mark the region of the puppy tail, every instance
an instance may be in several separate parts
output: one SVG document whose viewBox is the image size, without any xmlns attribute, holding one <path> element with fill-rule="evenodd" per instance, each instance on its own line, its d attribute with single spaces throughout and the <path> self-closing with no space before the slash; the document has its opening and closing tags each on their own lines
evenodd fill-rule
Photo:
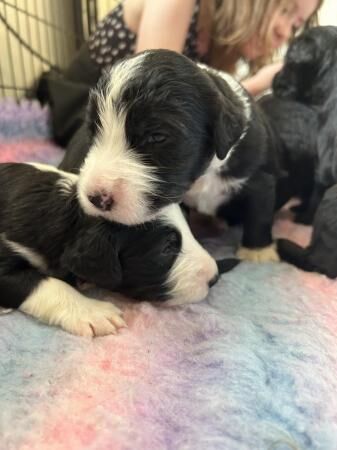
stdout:
<svg viewBox="0 0 337 450">
<path fill-rule="evenodd" d="M 277 239 L 277 250 L 279 255 L 281 259 L 303 270 L 311 272 L 316 270 L 310 262 L 308 258 L 308 254 L 307 249 L 302 247 L 295 243 L 286 239 Z"/>
<path fill-rule="evenodd" d="M 225 258 L 217 261 L 216 261 L 219 273 L 219 275 L 220 275 L 227 272 L 231 270 L 239 264 L 242 261 L 236 258 Z"/>
</svg>

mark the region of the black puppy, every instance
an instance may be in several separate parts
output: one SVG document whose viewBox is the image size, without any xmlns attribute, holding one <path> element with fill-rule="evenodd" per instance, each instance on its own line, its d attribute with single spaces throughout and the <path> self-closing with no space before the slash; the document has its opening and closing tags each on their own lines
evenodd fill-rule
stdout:
<svg viewBox="0 0 337 450">
<path fill-rule="evenodd" d="M 313 225 L 313 235 L 310 244 L 306 249 L 286 239 L 280 239 L 277 243 L 279 253 L 282 259 L 306 271 L 316 271 L 326 275 L 331 278 L 337 278 L 337 184 L 327 190 L 316 212 Z"/>
<path fill-rule="evenodd" d="M 289 99 L 301 103 L 314 109 L 317 114 L 318 128 L 316 141 L 317 151 L 317 161 L 315 169 L 315 181 L 312 195 L 303 219 L 307 223 L 311 223 L 317 208 L 325 190 L 337 182 L 337 129 L 336 125 L 337 101 L 337 27 L 328 26 L 309 29 L 296 38 L 290 46 L 286 54 L 284 67 L 280 73 L 276 75 L 273 85 L 275 95 L 283 99 Z"/>
<path fill-rule="evenodd" d="M 78 277 L 104 288 L 140 299 L 153 300 L 168 300 L 168 304 L 186 303 L 200 300 L 206 296 L 210 286 L 218 279 L 218 268 L 214 260 L 193 237 L 178 205 L 174 204 L 164 208 L 154 221 L 138 226 L 129 227 L 85 215 L 77 199 L 77 184 L 78 176 L 60 171 L 50 166 L 21 164 L 0 164 L 0 171 L 0 306 L 7 308 L 17 308 L 47 323 L 57 325 L 73 333 L 83 335 L 100 335 L 112 333 L 124 324 L 119 310 L 110 303 L 87 298 L 71 286 Z M 220 263 L 222 272 L 236 264 L 230 261 Z"/>
<path fill-rule="evenodd" d="M 318 120 L 317 113 L 314 108 L 294 100 L 285 99 L 281 99 L 272 94 L 269 94 L 262 97 L 258 100 L 258 104 L 264 113 L 273 131 L 275 148 L 279 167 L 280 167 L 280 175 L 277 179 L 276 190 L 276 211 L 292 198 L 296 197 L 301 200 L 301 205 L 293 208 L 296 212 L 295 221 L 302 222 L 310 203 L 313 193 L 315 177 L 315 170 L 317 162 L 317 153 L 316 142 L 318 131 Z"/>
</svg>

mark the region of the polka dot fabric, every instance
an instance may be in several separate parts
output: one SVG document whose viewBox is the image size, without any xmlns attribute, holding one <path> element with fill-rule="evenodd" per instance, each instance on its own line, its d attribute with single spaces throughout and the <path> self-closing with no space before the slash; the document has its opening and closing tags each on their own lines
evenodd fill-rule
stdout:
<svg viewBox="0 0 337 450">
<path fill-rule="evenodd" d="M 124 21 L 123 14 L 123 1 L 114 9 L 99 23 L 95 32 L 89 39 L 89 50 L 91 58 L 102 68 L 108 67 L 117 61 L 134 53 L 137 37 L 135 33 L 128 29 Z M 200 0 L 197 0 L 185 44 L 183 54 L 194 60 L 199 59 L 196 47 L 197 35 L 197 21 L 199 13 L 199 4 Z"/>
</svg>

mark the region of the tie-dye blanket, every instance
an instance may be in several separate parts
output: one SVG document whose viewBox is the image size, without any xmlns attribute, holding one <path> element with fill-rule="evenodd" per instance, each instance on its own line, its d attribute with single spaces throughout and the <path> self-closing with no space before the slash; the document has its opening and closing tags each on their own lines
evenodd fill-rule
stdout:
<svg viewBox="0 0 337 450">
<path fill-rule="evenodd" d="M 285 264 L 263 264 L 243 263 L 231 272 L 224 275 L 205 301 L 198 304 L 173 308 L 155 307 L 147 303 L 124 306 L 128 329 L 122 331 L 119 335 L 91 340 L 72 336 L 58 329 L 42 325 L 18 312 L 0 316 L 0 450 L 65 450 L 277 450 L 296 449 L 337 450 L 337 283 L 319 275 L 305 273 Z M 232 249 L 237 238 L 236 230 L 212 230 L 203 235 L 203 243 L 219 257 Z M 306 243 L 310 230 L 280 218 L 275 226 L 275 233 Z M 58 151 L 49 143 L 39 156 L 39 160 L 54 162 Z M 40 111 L 42 123 L 47 114 L 46 110 Z M 21 135 L 23 149 L 27 140 Z"/>
<path fill-rule="evenodd" d="M 42 108 L 37 101 L 22 100 L 19 105 L 15 100 L 9 99 L 0 101 L 0 162 L 7 162 L 11 161 L 22 162 L 30 161 L 47 163 L 56 165 L 61 161 L 64 151 L 51 142 L 50 138 L 51 132 L 47 107 Z"/>
</svg>

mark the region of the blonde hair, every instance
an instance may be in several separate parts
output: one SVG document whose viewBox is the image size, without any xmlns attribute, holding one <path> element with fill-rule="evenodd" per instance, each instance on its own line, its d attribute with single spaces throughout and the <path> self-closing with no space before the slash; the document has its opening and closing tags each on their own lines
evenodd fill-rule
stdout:
<svg viewBox="0 0 337 450">
<path fill-rule="evenodd" d="M 241 45 L 247 42 L 258 32 L 262 45 L 265 50 L 264 55 L 253 61 L 248 62 L 252 73 L 271 60 L 274 53 L 269 44 L 269 34 L 273 17 L 276 11 L 286 8 L 290 8 L 294 6 L 294 0 L 201 0 L 200 11 L 198 26 L 198 31 L 205 30 L 210 34 L 210 64 L 218 69 L 225 70 L 230 72 L 234 71 L 235 65 L 240 57 L 239 49 Z M 324 0 L 319 0 L 317 9 L 314 13 L 308 20 L 304 27 L 311 26 L 318 23 L 317 12 Z"/>
</svg>

